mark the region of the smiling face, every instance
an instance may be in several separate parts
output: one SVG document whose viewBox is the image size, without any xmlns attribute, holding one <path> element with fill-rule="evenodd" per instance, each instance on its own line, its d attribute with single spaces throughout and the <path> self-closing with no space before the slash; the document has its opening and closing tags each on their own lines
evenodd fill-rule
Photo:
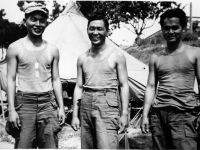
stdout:
<svg viewBox="0 0 200 150">
<path fill-rule="evenodd" d="M 180 22 L 179 18 L 175 17 L 171 17 L 173 18 L 165 18 L 164 21 L 162 28 L 163 35 L 168 44 L 170 44 L 171 42 L 171 44 L 180 42 L 182 37 L 183 31 L 183 29 L 181 25 L 180 26 Z"/>
<path fill-rule="evenodd" d="M 28 33 L 30 36 L 39 37 L 41 37 L 43 32 L 44 32 L 44 30 L 46 27 L 47 23 L 47 19 L 42 13 L 38 12 L 33 12 L 35 13 L 30 14 L 26 20 L 26 25 Z"/>
<path fill-rule="evenodd" d="M 103 20 L 94 20 L 93 22 L 92 20 L 88 26 L 87 32 L 90 40 L 93 46 L 99 46 L 104 44 L 107 36 L 107 31 Z"/>
</svg>

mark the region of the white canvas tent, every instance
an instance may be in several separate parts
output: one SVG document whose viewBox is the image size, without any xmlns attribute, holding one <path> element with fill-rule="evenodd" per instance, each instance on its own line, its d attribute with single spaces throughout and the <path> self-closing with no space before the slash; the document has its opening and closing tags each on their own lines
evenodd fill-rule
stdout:
<svg viewBox="0 0 200 150">
<path fill-rule="evenodd" d="M 1 100 L 0 107 L 0 119 L 2 116 L 2 122 L 5 122 L 5 112 L 8 111 L 4 109 L 7 109 L 7 100 L 6 102 L 7 98 L 6 96 L 7 82 L 7 76 L 6 78 L 7 70 L 7 62 L 5 58 L 5 49 L 2 49 L 2 50 L 4 53 L 1 53 L 0 54 L 1 59 L 0 64 L 0 102 Z M 3 54 L 4 54 L 3 56 L 2 54 Z"/>
<path fill-rule="evenodd" d="M 54 45 L 58 47 L 60 54 L 60 60 L 59 64 L 60 76 L 62 79 L 70 81 L 76 79 L 77 73 L 77 69 L 76 65 L 78 56 L 86 51 L 90 48 L 90 42 L 87 33 L 87 24 L 88 20 L 80 13 L 73 2 L 70 2 L 67 6 L 62 14 L 53 22 L 46 28 L 42 37 Z M 131 95 L 134 96 L 136 101 L 142 101 L 143 95 L 147 80 L 148 72 L 148 66 L 138 60 L 124 51 L 107 38 L 106 42 L 110 45 L 123 52 L 126 58 L 127 67 L 128 71 L 129 81 L 131 91 Z"/>
</svg>

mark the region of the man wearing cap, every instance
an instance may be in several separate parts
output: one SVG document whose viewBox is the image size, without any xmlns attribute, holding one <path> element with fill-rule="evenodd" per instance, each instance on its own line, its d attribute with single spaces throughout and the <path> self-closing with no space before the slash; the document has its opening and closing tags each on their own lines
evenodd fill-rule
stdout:
<svg viewBox="0 0 200 150">
<path fill-rule="evenodd" d="M 25 23 L 27 28 L 28 34 L 27 36 L 18 40 L 10 45 L 8 49 L 7 56 L 8 63 L 7 67 L 8 73 L 8 88 L 7 92 L 8 96 L 9 112 L 9 125 L 7 131 L 8 132 L 15 137 L 15 148 L 54 148 L 52 149 L 58 148 L 58 139 L 57 134 L 61 129 L 60 125 L 64 123 L 65 117 L 64 109 L 63 105 L 62 88 L 59 76 L 58 64 L 59 60 L 59 52 L 57 48 L 46 41 L 42 39 L 43 32 L 47 25 L 48 11 L 44 6 L 38 3 L 32 2 L 24 6 L 25 18 Z M 18 76 L 17 89 L 17 93 L 15 98 L 16 84 L 16 75 Z"/>
</svg>

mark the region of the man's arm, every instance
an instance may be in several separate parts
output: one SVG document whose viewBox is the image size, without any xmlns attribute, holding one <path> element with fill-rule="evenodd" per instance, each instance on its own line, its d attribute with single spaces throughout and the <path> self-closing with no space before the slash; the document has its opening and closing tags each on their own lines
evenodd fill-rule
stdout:
<svg viewBox="0 0 200 150">
<path fill-rule="evenodd" d="M 196 57 L 197 55 L 196 66 L 196 77 L 198 86 L 199 96 L 199 101 L 200 99 L 200 49 L 198 49 L 197 53 Z"/>
<path fill-rule="evenodd" d="M 59 51 L 57 49 L 54 51 L 54 55 L 52 65 L 52 81 L 53 87 L 57 101 L 59 106 L 59 110 L 58 114 L 59 120 L 61 123 L 61 125 L 64 124 L 65 120 L 65 116 L 64 107 L 62 93 L 62 87 L 59 75 L 59 70 L 58 66 L 59 60 Z"/>
<path fill-rule="evenodd" d="M 150 60 L 149 67 L 149 73 L 147 85 L 145 92 L 143 108 L 143 115 L 141 125 L 141 129 L 143 133 L 148 133 L 149 131 L 149 127 L 148 114 L 152 103 L 154 99 L 155 94 L 157 86 L 158 80 L 157 81 L 156 64 L 157 57 L 156 55 L 152 55 Z"/>
<path fill-rule="evenodd" d="M 14 102 L 15 98 L 16 86 L 16 79 L 17 63 L 18 65 L 17 58 L 17 52 L 16 45 L 10 45 L 7 51 L 7 86 L 8 84 L 7 89 L 8 104 L 9 116 L 9 120 L 14 127 L 19 128 L 20 124 L 19 116 L 15 110 Z"/>
<path fill-rule="evenodd" d="M 83 82 L 83 77 L 82 62 L 82 58 L 80 57 L 82 57 L 81 55 L 78 59 L 77 64 L 77 79 L 75 88 L 74 92 L 73 101 L 73 116 L 71 125 L 74 130 L 77 131 L 80 127 L 80 122 L 78 118 L 78 108 L 79 108 L 78 104 L 78 100 L 80 100 L 82 96 Z"/>
<path fill-rule="evenodd" d="M 196 66 L 195 64 L 196 68 L 196 76 L 198 88 L 199 94 L 198 92 L 199 96 L 199 101 L 200 99 L 200 49 L 197 49 L 196 51 L 196 55 L 195 56 L 197 57 L 195 63 L 196 61 Z M 199 112 L 197 120 L 195 122 L 196 126 L 195 124 L 195 128 L 198 129 L 200 126 L 200 112 Z"/>
<path fill-rule="evenodd" d="M 128 125 L 128 113 L 129 97 L 129 93 L 128 76 L 126 62 L 125 56 L 121 52 L 117 52 L 116 55 L 117 65 L 116 67 L 118 78 L 120 90 L 121 91 L 120 94 L 122 102 L 122 114 L 120 118 L 120 128 L 119 133 L 122 133 Z"/>
</svg>

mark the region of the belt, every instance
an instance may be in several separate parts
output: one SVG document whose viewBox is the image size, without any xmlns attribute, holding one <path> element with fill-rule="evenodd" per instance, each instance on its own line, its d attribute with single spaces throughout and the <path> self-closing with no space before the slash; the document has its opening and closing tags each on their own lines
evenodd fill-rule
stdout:
<svg viewBox="0 0 200 150">
<path fill-rule="evenodd" d="M 35 93 L 27 92 L 17 91 L 17 95 L 26 96 L 38 96 L 36 97 L 41 96 L 43 96 L 53 94 L 53 91 L 42 92 L 38 92 L 37 94 L 37 92 Z"/>
<path fill-rule="evenodd" d="M 100 89 L 88 88 L 84 88 L 84 90 L 82 91 L 89 92 L 116 92 L 117 90 L 118 89 L 114 89 L 108 88 L 110 89 L 104 88 L 106 89 Z"/>
</svg>

